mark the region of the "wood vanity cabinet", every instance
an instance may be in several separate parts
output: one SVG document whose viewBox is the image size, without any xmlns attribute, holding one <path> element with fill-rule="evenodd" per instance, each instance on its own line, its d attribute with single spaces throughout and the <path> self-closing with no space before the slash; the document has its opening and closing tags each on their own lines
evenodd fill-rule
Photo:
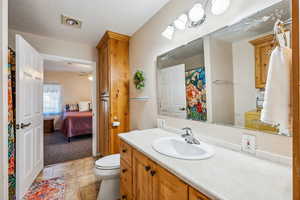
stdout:
<svg viewBox="0 0 300 200">
<path fill-rule="evenodd" d="M 256 88 L 260 89 L 265 88 L 267 78 L 269 62 L 271 54 L 273 50 L 276 46 L 276 43 L 274 39 L 274 36 L 275 35 L 271 34 L 266 36 L 258 38 L 250 42 L 255 48 L 255 84 Z"/>
<path fill-rule="evenodd" d="M 196 190 L 194 188 L 190 187 L 189 190 L 189 200 L 210 200 L 209 198 Z"/>
<path fill-rule="evenodd" d="M 100 98 L 99 107 L 99 146 L 100 154 L 103 156 L 116 153 L 119 153 L 119 141 L 118 134 L 129 130 L 129 36 L 107 31 L 97 46 L 99 62 L 98 73 L 99 80 L 98 84 Z M 120 126 L 113 126 L 112 122 L 120 122 Z"/>
<path fill-rule="evenodd" d="M 129 145 L 122 141 L 121 140 L 120 147 L 121 152 L 128 152 L 126 153 L 121 153 L 121 176 L 120 180 L 121 184 L 120 189 L 121 196 L 121 200 L 210 200 L 206 196 L 197 191 L 184 182 L 174 175 L 150 159 L 146 156 Z M 123 174 L 123 169 L 126 169 L 124 173 Z"/>
</svg>

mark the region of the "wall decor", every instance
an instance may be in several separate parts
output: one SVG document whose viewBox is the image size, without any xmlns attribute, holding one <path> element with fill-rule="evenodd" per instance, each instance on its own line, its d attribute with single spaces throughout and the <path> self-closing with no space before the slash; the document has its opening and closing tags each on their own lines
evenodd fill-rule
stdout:
<svg viewBox="0 0 300 200">
<path fill-rule="evenodd" d="M 144 88 L 145 86 L 145 81 L 144 72 L 140 70 L 137 70 L 135 74 L 134 75 L 134 82 L 136 89 L 140 90 Z"/>
</svg>

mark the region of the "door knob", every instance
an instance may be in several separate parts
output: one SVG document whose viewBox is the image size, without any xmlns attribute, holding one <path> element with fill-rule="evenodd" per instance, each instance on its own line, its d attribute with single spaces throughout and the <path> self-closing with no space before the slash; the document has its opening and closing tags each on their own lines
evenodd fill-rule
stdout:
<svg viewBox="0 0 300 200">
<path fill-rule="evenodd" d="M 28 124 L 21 123 L 21 129 L 23 129 L 30 126 L 32 124 L 30 123 L 26 123 Z"/>
</svg>

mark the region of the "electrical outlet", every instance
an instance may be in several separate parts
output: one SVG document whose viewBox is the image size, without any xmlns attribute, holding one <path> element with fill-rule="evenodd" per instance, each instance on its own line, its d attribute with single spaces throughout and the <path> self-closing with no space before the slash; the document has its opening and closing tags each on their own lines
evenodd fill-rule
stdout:
<svg viewBox="0 0 300 200">
<path fill-rule="evenodd" d="M 253 154 L 257 153 L 256 152 L 256 136 L 244 134 L 242 137 L 242 151 Z"/>
<path fill-rule="evenodd" d="M 166 124 L 166 121 L 163 119 L 157 119 L 157 127 L 159 128 L 163 128 L 161 129 L 165 128 Z"/>
</svg>

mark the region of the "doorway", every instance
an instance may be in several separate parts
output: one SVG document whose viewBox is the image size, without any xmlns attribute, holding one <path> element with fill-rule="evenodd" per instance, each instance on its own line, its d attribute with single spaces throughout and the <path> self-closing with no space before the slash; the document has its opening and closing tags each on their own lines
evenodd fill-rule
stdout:
<svg viewBox="0 0 300 200">
<path fill-rule="evenodd" d="M 70 63 L 74 65 L 90 66 L 90 71 L 87 73 L 78 73 L 81 78 L 91 81 L 89 90 L 90 96 L 81 106 L 77 111 L 86 111 L 87 114 L 89 110 L 91 124 L 89 134 L 91 138 L 90 144 L 91 148 L 89 156 L 96 155 L 97 140 L 96 119 L 97 121 L 96 104 L 96 63 L 89 61 L 41 54 L 19 35 L 17 35 L 15 53 L 16 60 L 15 83 L 17 89 L 15 94 L 16 108 L 16 133 L 16 157 L 19 157 L 16 160 L 16 193 L 17 199 L 21 198 L 27 190 L 44 166 L 45 162 L 44 149 L 44 129 L 45 103 L 44 99 L 45 93 L 44 70 L 48 62 L 58 62 L 62 67 L 64 62 L 69 67 Z M 66 107 L 59 98 L 57 100 L 57 92 L 62 93 L 64 87 L 56 87 L 60 84 L 52 85 L 48 91 L 52 91 L 54 95 L 54 102 L 50 102 L 46 111 L 53 114 L 63 114 Z M 78 135 L 67 135 L 66 142 L 72 144 L 73 137 Z M 69 130 L 65 132 L 72 134 L 74 130 Z M 62 162 L 66 160 L 59 160 L 56 162 Z M 59 104 L 55 105 L 56 100 Z M 68 159 L 77 159 L 73 157 Z M 57 108 L 61 110 L 56 111 Z M 61 154 L 64 152 L 57 152 Z M 87 102 L 89 102 L 87 107 Z"/>
<path fill-rule="evenodd" d="M 96 124 L 97 118 L 96 107 L 96 63 L 89 61 L 55 56 L 47 55 L 42 55 L 44 60 L 44 83 L 43 102 L 44 124 L 44 165 L 46 166 L 68 161 L 80 159 L 86 157 L 96 156 L 97 138 L 97 128 Z"/>
</svg>

